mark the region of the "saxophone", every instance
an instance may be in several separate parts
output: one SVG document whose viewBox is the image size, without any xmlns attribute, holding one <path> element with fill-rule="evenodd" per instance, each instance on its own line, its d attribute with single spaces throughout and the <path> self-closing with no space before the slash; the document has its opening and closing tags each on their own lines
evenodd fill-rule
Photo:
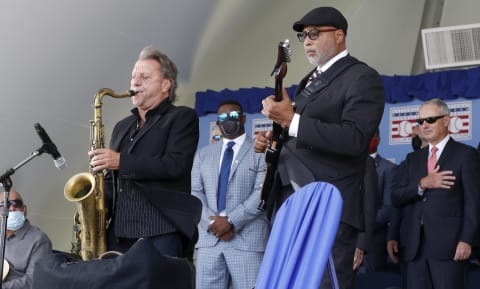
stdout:
<svg viewBox="0 0 480 289">
<path fill-rule="evenodd" d="M 67 200 L 77 204 L 77 211 L 74 218 L 74 237 L 77 241 L 72 243 L 72 254 L 79 255 L 84 260 L 90 260 L 95 259 L 107 251 L 106 238 L 106 229 L 107 225 L 105 204 L 104 181 L 104 172 L 96 172 L 90 167 L 89 172 L 85 172 L 79 173 L 71 177 L 66 183 L 64 189 L 64 194 Z M 113 90 L 106 88 L 101 88 L 94 97 L 94 120 L 90 120 L 90 149 L 104 148 L 104 127 L 102 121 L 102 100 L 105 95 L 109 95 L 115 98 L 124 98 L 133 96 L 137 92 L 130 90 L 123 94 L 117 94 Z"/>
</svg>

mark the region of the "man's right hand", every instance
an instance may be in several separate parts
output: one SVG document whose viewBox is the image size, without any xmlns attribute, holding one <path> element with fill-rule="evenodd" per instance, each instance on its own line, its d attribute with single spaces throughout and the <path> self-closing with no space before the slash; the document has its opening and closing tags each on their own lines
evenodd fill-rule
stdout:
<svg viewBox="0 0 480 289">
<path fill-rule="evenodd" d="M 270 143 L 270 142 L 272 135 L 272 131 L 262 131 L 264 132 L 260 132 L 255 136 L 254 147 L 255 152 L 260 153 L 264 153 Z"/>
<path fill-rule="evenodd" d="M 456 178 L 453 174 L 453 171 L 449 170 L 444 171 L 440 171 L 440 167 L 437 165 L 433 171 L 428 173 L 428 175 L 424 177 L 420 180 L 419 185 L 422 190 L 439 188 L 444 189 L 450 189 L 454 184 Z"/>
</svg>

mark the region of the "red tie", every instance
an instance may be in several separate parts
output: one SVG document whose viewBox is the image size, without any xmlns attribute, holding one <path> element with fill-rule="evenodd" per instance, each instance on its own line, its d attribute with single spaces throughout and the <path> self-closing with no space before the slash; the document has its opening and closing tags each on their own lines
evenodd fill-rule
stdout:
<svg viewBox="0 0 480 289">
<path fill-rule="evenodd" d="M 438 148 L 434 146 L 433 146 L 431 150 L 431 152 L 430 156 L 428 160 L 428 173 L 432 172 L 435 168 L 437 162 L 437 158 L 436 153 L 438 150 Z"/>
</svg>

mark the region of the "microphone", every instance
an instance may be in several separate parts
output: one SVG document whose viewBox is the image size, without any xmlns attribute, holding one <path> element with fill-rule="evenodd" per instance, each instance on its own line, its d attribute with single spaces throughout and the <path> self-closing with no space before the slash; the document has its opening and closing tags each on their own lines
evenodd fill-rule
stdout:
<svg viewBox="0 0 480 289">
<path fill-rule="evenodd" d="M 52 141 L 44 129 L 39 123 L 34 123 L 34 127 L 43 144 L 42 148 L 40 150 L 41 153 L 46 152 L 51 155 L 54 160 L 54 162 L 55 166 L 59 169 L 64 169 L 66 166 L 66 162 L 65 158 L 62 157 L 58 150 L 56 146 Z"/>
</svg>

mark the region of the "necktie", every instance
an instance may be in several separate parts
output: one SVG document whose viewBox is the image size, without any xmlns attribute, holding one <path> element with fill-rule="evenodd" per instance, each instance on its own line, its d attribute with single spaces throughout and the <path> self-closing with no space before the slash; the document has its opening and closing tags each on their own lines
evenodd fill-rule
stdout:
<svg viewBox="0 0 480 289">
<path fill-rule="evenodd" d="M 232 148 L 235 144 L 235 142 L 231 141 L 227 143 L 227 147 L 224 152 L 220 170 L 219 178 L 218 191 L 218 196 L 217 203 L 218 213 L 224 210 L 226 206 L 226 196 L 228 184 L 229 175 L 234 153 Z"/>
<path fill-rule="evenodd" d="M 431 152 L 430 156 L 428 160 L 428 173 L 432 172 L 435 168 L 435 166 L 437 162 L 437 158 L 436 153 L 438 150 L 438 148 L 434 146 L 433 146 L 431 150 Z"/>
<path fill-rule="evenodd" d="M 307 87 L 311 84 L 313 80 L 319 76 L 321 72 L 317 69 L 318 70 L 315 70 L 309 78 L 307 82 L 306 87 Z"/>
</svg>

